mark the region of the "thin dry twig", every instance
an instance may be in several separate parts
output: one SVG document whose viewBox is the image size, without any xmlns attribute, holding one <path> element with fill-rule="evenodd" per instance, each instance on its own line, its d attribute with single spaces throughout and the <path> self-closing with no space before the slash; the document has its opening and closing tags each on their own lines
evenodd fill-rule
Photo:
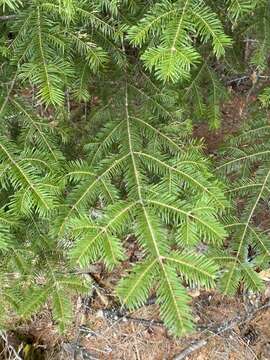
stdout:
<svg viewBox="0 0 270 360">
<path fill-rule="evenodd" d="M 0 355 L 1 359 L 12 360 L 23 360 L 23 358 L 19 355 L 22 349 L 22 346 L 19 347 L 17 351 L 12 345 L 11 345 L 9 341 L 6 333 L 2 331 L 0 331 L 0 338 L 2 339 L 4 346 L 3 352 Z M 5 356 L 4 358 L 1 356 Z"/>
<path fill-rule="evenodd" d="M 228 322 L 222 324 L 208 329 L 212 334 L 208 336 L 204 339 L 202 339 L 192 343 L 183 350 L 172 359 L 174 360 L 182 360 L 186 359 L 189 355 L 203 347 L 206 346 L 209 340 L 214 337 L 229 330 L 231 330 L 237 325 L 241 325 L 252 320 L 257 313 L 262 310 L 267 309 L 270 305 L 270 301 L 267 303 L 262 305 L 258 308 L 255 309 L 252 313 L 247 315 L 246 313 L 242 316 L 238 316 Z"/>
<path fill-rule="evenodd" d="M 205 340 L 200 340 L 191 344 L 182 351 L 172 359 L 175 360 L 183 360 L 187 358 L 187 356 L 203 347 L 207 344 L 207 341 Z"/>
</svg>

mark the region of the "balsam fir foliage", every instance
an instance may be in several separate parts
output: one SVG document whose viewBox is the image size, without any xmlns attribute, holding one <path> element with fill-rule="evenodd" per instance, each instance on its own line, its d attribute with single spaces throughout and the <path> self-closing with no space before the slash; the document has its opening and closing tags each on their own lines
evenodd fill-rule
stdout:
<svg viewBox="0 0 270 360">
<path fill-rule="evenodd" d="M 248 289 L 259 291 L 263 285 L 254 271 L 268 265 L 268 237 L 254 225 L 254 214 L 267 196 L 267 148 L 256 151 L 255 147 L 267 147 L 267 142 L 246 142 L 245 133 L 231 143 L 238 144 L 237 158 L 222 162 L 215 173 L 213 165 L 204 153 L 202 142 L 192 139 L 192 120 L 207 120 L 211 128 L 218 129 L 221 117 L 219 105 L 227 96 L 220 74 L 215 68 L 215 62 L 223 60 L 226 50 L 231 51 L 233 33 L 227 36 L 224 29 L 244 26 L 249 10 L 260 13 L 266 4 L 260 5 L 255 1 L 208 1 L 190 0 L 143 2 L 131 0 L 110 1 L 60 0 L 0 0 L 1 59 L 0 130 L 0 195 L 1 305 L 5 309 L 0 325 L 27 319 L 47 305 L 60 331 L 64 332 L 73 320 L 72 306 L 74 295 L 91 293 L 91 285 L 83 275 L 91 265 L 101 261 L 109 272 L 127 258 L 127 237 L 135 240 L 140 251 L 139 260 L 128 268 L 115 289 L 119 305 L 132 310 L 142 306 L 154 292 L 160 309 L 160 317 L 171 332 L 178 337 L 193 328 L 187 286 L 213 288 L 219 279 L 226 294 L 233 294 L 242 280 Z M 244 213 L 233 212 L 235 193 L 238 188 L 249 193 Z M 222 169 L 230 176 L 232 171 L 241 183 L 231 188 L 218 178 Z M 250 247 L 255 249 L 254 259 L 247 263 L 247 252 Z M 242 163 L 241 146 L 250 153 Z M 223 13 L 229 14 L 228 23 L 224 23 Z M 223 246 L 226 238 L 229 246 Z"/>
<path fill-rule="evenodd" d="M 142 53 L 141 57 L 147 69 L 154 71 L 157 78 L 164 81 L 176 81 L 189 77 L 191 68 L 199 62 L 201 57 L 195 45 L 198 38 L 201 43 L 211 43 L 214 55 L 219 58 L 225 54 L 225 48 L 231 44 L 231 39 L 224 32 L 222 24 L 219 18 L 212 10 L 205 1 L 189 0 L 184 1 L 180 0 L 175 2 L 167 1 L 155 2 L 152 6 L 151 2 L 147 13 L 142 17 L 138 23 L 130 28 L 128 32 L 128 38 L 133 45 L 140 46 L 147 44 L 147 46 Z"/>
<path fill-rule="evenodd" d="M 231 139 L 228 145 L 224 150 L 224 159 L 221 164 L 217 167 L 217 172 L 227 174 L 230 178 L 235 180 L 228 191 L 231 197 L 236 203 L 235 208 L 238 202 L 243 202 L 243 204 L 226 226 L 227 231 L 231 234 L 231 240 L 228 248 L 226 254 L 221 252 L 215 256 L 215 260 L 220 260 L 227 268 L 221 279 L 221 283 L 224 293 L 231 295 L 235 293 L 239 285 L 242 280 L 246 288 L 256 292 L 263 288 L 263 283 L 256 271 L 258 268 L 262 270 L 269 267 L 270 246 L 268 229 L 263 229 L 256 219 L 256 216 L 268 206 L 270 173 L 269 168 L 269 121 L 263 112 L 260 112 L 256 115 L 254 114 L 241 133 Z"/>
<path fill-rule="evenodd" d="M 218 210 L 222 211 L 226 205 L 221 186 L 210 175 L 207 164 L 198 149 L 192 145 L 187 145 L 187 149 L 174 141 L 150 123 L 138 117 L 131 105 L 134 101 L 129 93 L 129 87 L 119 96 L 125 103 L 120 105 L 119 112 L 114 109 L 114 121 L 107 124 L 101 133 L 100 142 L 97 146 L 87 146 L 89 150 L 86 162 L 76 162 L 71 164 L 67 175 L 71 182 L 77 185 L 68 195 L 55 223 L 56 236 L 72 236 L 76 241 L 69 254 L 72 263 L 84 267 L 91 263 L 102 259 L 109 270 L 125 258 L 125 251 L 121 241 L 127 234 L 134 234 L 143 253 L 143 258 L 132 270 L 130 274 L 120 282 L 117 292 L 124 305 L 132 309 L 136 308 L 145 302 L 152 289 L 156 290 L 162 318 L 167 326 L 177 335 L 184 333 L 191 327 L 191 317 L 187 308 L 188 298 L 178 279 L 179 274 L 187 282 L 209 287 L 213 286 L 217 268 L 214 263 L 203 255 L 196 252 L 196 246 L 202 239 L 213 244 L 221 244 L 226 234 L 225 230 L 218 220 Z M 172 253 L 173 243 L 180 249 Z M 191 196 L 193 203 L 186 202 Z M 91 214 L 91 209 L 96 207 L 95 212 Z"/>
<path fill-rule="evenodd" d="M 92 116 L 104 119 L 109 114 L 114 114 L 114 119 L 105 123 L 85 147 L 84 160 L 65 161 L 65 154 L 59 150 L 61 137 L 49 122 L 39 116 L 34 116 L 28 106 L 10 95 L 3 118 L 9 127 L 17 126 L 16 134 L 4 133 L 1 139 L 2 192 L 3 204 L 1 227 L 3 235 L 3 249 L 5 256 L 2 263 L 4 283 L 2 290 L 2 300 L 5 305 L 10 299 L 9 294 L 16 288 L 15 299 L 9 306 L 24 318 L 39 310 L 42 305 L 50 299 L 54 317 L 62 331 L 71 319 L 71 303 L 66 294 L 85 290 L 82 279 L 72 275 L 79 266 L 83 268 L 98 261 L 103 261 L 109 271 L 125 259 L 124 238 L 131 234 L 135 235 L 142 253 L 142 259 L 121 282 L 117 288 L 117 293 L 124 306 L 133 309 L 142 305 L 152 290 L 156 291 L 162 319 L 175 335 L 183 334 L 192 327 L 192 318 L 188 305 L 189 298 L 183 285 L 188 283 L 213 288 L 218 269 L 215 263 L 196 249 L 201 241 L 220 247 L 227 233 L 218 219 L 227 204 L 221 183 L 215 180 L 198 144 L 182 139 L 175 140 L 171 135 L 159 128 L 159 119 L 162 115 L 153 116 L 155 111 L 145 106 L 145 93 L 141 89 L 139 98 L 135 82 L 130 87 L 123 77 L 123 87 L 112 102 Z M 168 107 L 165 116 L 171 114 L 166 128 L 170 129 L 173 121 L 177 121 L 177 112 Z M 156 108 L 157 115 L 165 107 L 161 103 Z M 148 121 L 140 117 L 149 111 Z M 184 130 L 187 125 L 178 123 Z M 153 100 L 152 105 L 158 102 Z"/>
</svg>

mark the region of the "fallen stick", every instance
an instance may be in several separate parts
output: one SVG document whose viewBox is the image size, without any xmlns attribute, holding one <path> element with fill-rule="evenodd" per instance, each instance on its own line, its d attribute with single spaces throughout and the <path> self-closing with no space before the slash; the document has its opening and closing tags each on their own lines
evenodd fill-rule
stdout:
<svg viewBox="0 0 270 360">
<path fill-rule="evenodd" d="M 183 360 L 192 353 L 198 350 L 203 347 L 207 344 L 207 341 L 205 340 L 200 340 L 193 343 L 182 351 L 182 352 L 174 357 L 173 360 Z"/>
<path fill-rule="evenodd" d="M 202 339 L 192 343 L 184 349 L 172 359 L 175 360 L 183 360 L 185 359 L 194 352 L 198 350 L 207 345 L 208 341 L 213 337 L 229 330 L 232 330 L 235 326 L 239 325 L 238 326 L 251 321 L 257 313 L 270 307 L 270 302 L 263 304 L 257 308 L 250 314 L 245 314 L 242 316 L 235 317 L 235 318 L 224 324 L 213 327 L 209 327 L 204 329 L 207 331 L 207 330 L 211 332 L 211 335 L 210 335 L 204 339 Z"/>
<path fill-rule="evenodd" d="M 204 330 L 209 330 L 212 334 L 205 338 L 192 343 L 183 350 L 172 359 L 174 360 L 182 360 L 186 359 L 189 355 L 203 347 L 207 345 L 209 339 L 224 332 L 232 329 L 237 325 L 243 322 L 243 318 L 239 317 L 237 317 L 224 324 L 216 326 L 214 328 L 209 327 Z"/>
<path fill-rule="evenodd" d="M 129 315 L 125 312 L 121 311 L 116 311 L 108 309 L 104 309 L 103 311 L 102 309 L 103 314 L 106 319 L 109 319 L 117 321 L 117 320 L 128 321 L 128 320 L 134 322 L 140 323 L 147 326 L 152 326 L 150 325 L 157 326 L 162 326 L 164 325 L 162 321 L 156 320 L 147 319 L 141 318 L 137 318 Z"/>
</svg>

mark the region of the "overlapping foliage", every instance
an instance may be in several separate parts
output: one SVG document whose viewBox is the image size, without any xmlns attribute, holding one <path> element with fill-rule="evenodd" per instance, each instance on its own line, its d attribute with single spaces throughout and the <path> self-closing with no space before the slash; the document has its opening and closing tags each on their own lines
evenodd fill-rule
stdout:
<svg viewBox="0 0 270 360">
<path fill-rule="evenodd" d="M 138 263 L 132 264 L 115 290 L 120 303 L 130 309 L 138 308 L 155 291 L 162 321 L 177 336 L 193 328 L 186 285 L 212 288 L 218 278 L 226 295 L 233 293 L 242 279 L 248 289 L 256 291 L 263 287 L 254 270 L 268 265 L 269 239 L 254 225 L 254 215 L 262 201 L 267 198 L 267 144 L 262 137 L 259 143 L 246 140 L 248 133 L 233 141 L 233 156 L 220 165 L 216 174 L 210 161 L 203 153 L 202 142 L 192 140 L 191 119 L 207 119 L 211 128 L 219 128 L 221 118 L 219 106 L 228 94 L 215 63 L 223 61 L 226 49 L 232 52 L 233 34 L 226 35 L 226 28 L 244 26 L 249 11 L 260 13 L 268 4 L 254 1 L 204 1 L 188 0 L 148 2 L 143 5 L 140 1 L 30 0 L 26 1 L 0 0 L 1 60 L 0 133 L 0 190 L 1 303 L 5 309 L 6 318 L 2 322 L 7 323 L 12 314 L 26 319 L 47 303 L 61 331 L 72 321 L 72 298 L 75 293 L 91 293 L 91 285 L 83 276 L 89 265 L 101 261 L 109 272 L 127 258 L 126 238 L 132 236 L 140 251 Z M 248 191 L 249 199 L 242 214 L 227 215 L 234 208 L 235 194 L 239 190 Z M 232 172 L 241 183 L 230 189 L 218 176 L 223 168 L 230 177 Z M 256 253 L 249 263 L 248 253 L 252 247 Z M 229 23 L 222 24 L 224 12 L 229 15 Z M 267 49 L 258 49 L 253 52 L 266 55 Z M 229 247 L 224 246 L 225 238 L 229 239 Z M 253 166 L 258 166 L 255 179 Z M 225 68 L 232 63 L 229 56 Z M 250 152 L 242 154 L 242 147 Z M 258 69 L 263 70 L 259 60 Z"/>
<path fill-rule="evenodd" d="M 268 228 L 262 228 L 260 223 L 256 218 L 261 213 L 266 211 L 269 194 L 269 122 L 263 111 L 258 114 L 253 114 L 252 119 L 238 136 L 232 138 L 227 146 L 224 150 L 224 159 L 217 169 L 220 174 L 227 174 L 231 179 L 235 179 L 228 192 L 235 203 L 235 207 L 240 207 L 236 213 L 234 218 L 228 223 L 226 227 L 232 238 L 228 249 L 226 255 L 221 252 L 216 255 L 216 260 L 219 260 L 228 268 L 221 280 L 223 292 L 231 295 L 235 293 L 241 281 L 243 280 L 247 288 L 255 292 L 260 291 L 263 287 L 263 283 L 255 269 L 261 269 L 268 268 L 270 258 Z M 239 205 L 242 201 L 243 205 Z"/>
</svg>

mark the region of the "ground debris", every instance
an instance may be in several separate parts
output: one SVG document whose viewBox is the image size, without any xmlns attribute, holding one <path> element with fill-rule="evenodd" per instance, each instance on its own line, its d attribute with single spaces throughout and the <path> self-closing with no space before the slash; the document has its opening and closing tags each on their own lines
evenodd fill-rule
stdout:
<svg viewBox="0 0 270 360">
<path fill-rule="evenodd" d="M 158 306 L 152 303 L 136 311 L 130 313 L 116 307 L 104 309 L 88 307 L 82 318 L 84 323 L 74 324 L 74 328 L 63 337 L 57 336 L 48 316 L 37 317 L 26 326 L 16 329 L 28 335 L 26 341 L 31 341 L 33 348 L 44 350 L 42 360 L 135 360 L 242 360 L 270 360 L 270 354 L 270 301 L 269 297 L 262 296 L 260 302 L 261 306 L 254 308 L 252 312 L 246 306 L 242 297 L 226 298 L 214 291 L 201 291 L 200 296 L 193 298 L 193 308 L 194 316 L 198 318 L 196 329 L 193 334 L 179 339 L 173 338 L 165 328 L 160 320 Z M 14 347 L 22 349 L 26 342 L 16 345 L 13 341 Z M 11 334 L 8 339 L 9 344 L 12 340 Z"/>
</svg>

